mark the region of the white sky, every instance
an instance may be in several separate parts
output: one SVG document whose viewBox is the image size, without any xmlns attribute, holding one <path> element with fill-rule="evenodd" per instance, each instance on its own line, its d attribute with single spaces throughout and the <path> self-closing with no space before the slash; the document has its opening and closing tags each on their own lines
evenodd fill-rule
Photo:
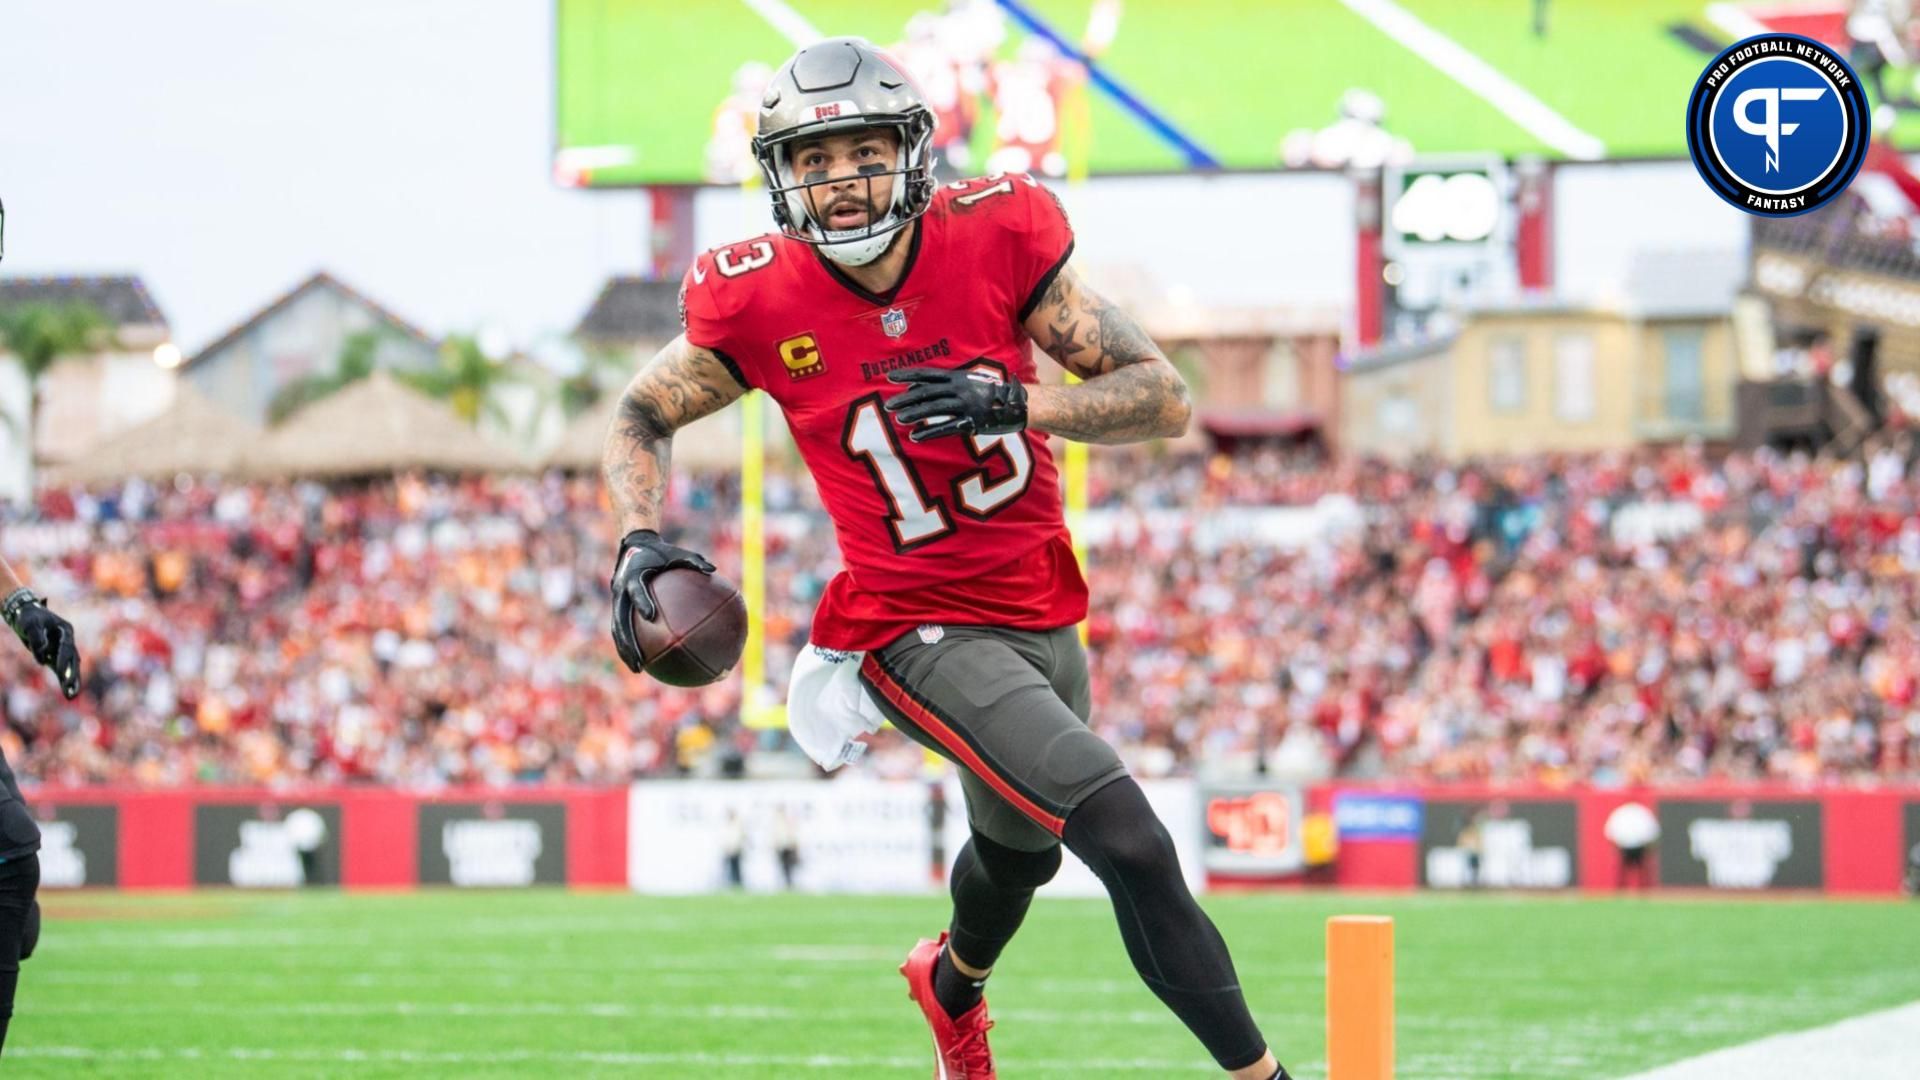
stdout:
<svg viewBox="0 0 1920 1080">
<path fill-rule="evenodd" d="M 553 0 L 166 0 L 0 0 L 0 196 L 8 210 L 4 275 L 131 272 L 143 276 L 189 354 L 320 267 L 435 333 L 500 326 L 519 344 L 572 326 L 610 272 L 637 273 L 645 254 L 647 202 L 639 192 L 569 192 L 551 184 Z"/>
</svg>

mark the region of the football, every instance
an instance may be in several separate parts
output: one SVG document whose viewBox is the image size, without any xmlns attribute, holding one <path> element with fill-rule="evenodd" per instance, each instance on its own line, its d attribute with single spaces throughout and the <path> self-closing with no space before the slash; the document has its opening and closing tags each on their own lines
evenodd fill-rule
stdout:
<svg viewBox="0 0 1920 1080">
<path fill-rule="evenodd" d="M 686 568 L 670 568 L 651 578 L 651 588 L 657 603 L 657 618 L 649 622 L 635 612 L 632 629 L 645 661 L 642 670 L 662 682 L 681 687 L 701 686 L 721 680 L 740 661 L 747 635 L 747 609 L 737 586 L 721 577 Z"/>
</svg>

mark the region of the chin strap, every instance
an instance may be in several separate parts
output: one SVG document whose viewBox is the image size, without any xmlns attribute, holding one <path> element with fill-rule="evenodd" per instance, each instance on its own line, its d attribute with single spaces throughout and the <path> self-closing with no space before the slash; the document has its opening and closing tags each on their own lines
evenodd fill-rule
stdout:
<svg viewBox="0 0 1920 1080">
<path fill-rule="evenodd" d="M 842 265 L 861 266 L 870 263 L 885 253 L 904 230 L 907 223 L 899 221 L 897 212 L 891 211 L 881 223 L 889 227 L 883 232 L 854 239 L 838 241 L 832 239 L 833 233 L 823 229 L 818 230 L 826 239 L 819 247 L 823 255 Z"/>
</svg>

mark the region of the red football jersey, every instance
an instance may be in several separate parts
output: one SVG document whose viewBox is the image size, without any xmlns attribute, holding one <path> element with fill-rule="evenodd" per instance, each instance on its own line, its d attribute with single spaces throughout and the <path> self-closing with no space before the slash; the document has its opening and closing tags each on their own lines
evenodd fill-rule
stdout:
<svg viewBox="0 0 1920 1080">
<path fill-rule="evenodd" d="M 1086 615 L 1086 587 L 1067 535 L 1057 470 L 1042 433 L 946 437 L 915 444 L 880 404 L 908 387 L 888 381 L 889 372 L 915 366 L 988 367 L 1005 377 L 1031 383 L 1037 379 L 1024 322 L 1072 251 L 1073 235 L 1057 200 L 1030 176 L 1011 173 L 942 186 L 913 233 L 901 282 L 887 294 L 870 293 L 807 244 L 773 233 L 700 255 L 683 283 L 683 315 L 689 342 L 720 354 L 744 385 L 766 391 L 779 404 L 835 526 L 845 568 L 828 586 L 813 619 L 813 643 L 852 651 L 876 648 L 923 623 L 989 625 L 1038 630 L 1074 624 Z"/>
</svg>

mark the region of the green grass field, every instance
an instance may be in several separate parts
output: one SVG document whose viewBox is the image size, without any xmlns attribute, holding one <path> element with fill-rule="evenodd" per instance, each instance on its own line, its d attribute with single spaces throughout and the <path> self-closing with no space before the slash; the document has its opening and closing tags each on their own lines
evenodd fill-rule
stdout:
<svg viewBox="0 0 1920 1080">
<path fill-rule="evenodd" d="M 5 1063 L 7 1077 L 495 1077 L 539 1075 L 676 1077 L 931 1076 L 928 1042 L 895 968 L 915 937 L 938 929 L 943 898 L 737 897 L 678 899 L 539 891 L 371 896 L 207 893 L 153 896 L 52 895 L 39 954 L 27 962 Z M 1334 913 L 1388 913 L 1397 919 L 1399 1075 L 1411 1078 L 1608 1078 L 1714 1048 L 1920 998 L 1920 917 L 1905 903 L 1403 896 L 1270 895 L 1208 898 L 1269 1038 L 1299 1077 L 1323 1077 L 1323 920 Z M 1117 1075 L 1217 1076 L 1199 1047 L 1132 975 L 1106 905 L 1092 901 L 1041 901 L 990 985 L 997 1055 L 1009 1080 Z"/>
</svg>

